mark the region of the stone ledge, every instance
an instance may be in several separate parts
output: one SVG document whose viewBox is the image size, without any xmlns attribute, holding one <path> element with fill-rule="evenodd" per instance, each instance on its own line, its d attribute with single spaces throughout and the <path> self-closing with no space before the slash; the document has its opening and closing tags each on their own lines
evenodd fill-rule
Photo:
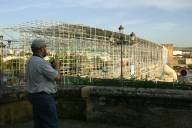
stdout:
<svg viewBox="0 0 192 128">
<path fill-rule="evenodd" d="M 192 124 L 191 122 L 192 116 L 192 90 L 184 90 L 162 89 L 136 88 L 114 87 L 90 86 L 67 86 L 59 90 L 56 96 L 57 106 L 60 118 L 69 119 L 74 119 L 108 123 L 113 124 L 130 126 L 134 127 L 163 128 L 175 128 L 179 127 L 186 128 L 191 128 Z M 26 121 L 26 119 L 31 119 L 31 105 L 25 101 L 26 97 L 26 93 L 21 91 L 18 93 L 5 93 L 1 95 L 0 100 L 5 100 L 0 102 L 0 112 L 2 113 L 0 117 L 0 126 L 7 123 L 14 123 L 19 122 Z M 6 102 L 6 97 L 10 97 L 8 99 Z"/>
<path fill-rule="evenodd" d="M 137 88 L 113 87 L 100 87 L 92 86 L 90 87 L 89 88 L 89 92 L 87 92 L 90 96 L 105 95 L 112 96 L 116 96 L 139 97 L 157 98 L 164 98 L 179 99 L 192 100 L 192 90 L 185 90 L 167 89 L 161 89 L 141 88 Z"/>
</svg>

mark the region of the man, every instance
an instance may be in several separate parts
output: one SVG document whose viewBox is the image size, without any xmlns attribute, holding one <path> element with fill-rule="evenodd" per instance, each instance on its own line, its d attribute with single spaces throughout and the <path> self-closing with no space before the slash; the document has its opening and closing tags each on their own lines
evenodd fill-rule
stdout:
<svg viewBox="0 0 192 128">
<path fill-rule="evenodd" d="M 33 112 L 34 128 L 57 128 L 57 114 L 55 102 L 53 95 L 56 91 L 56 85 L 55 80 L 60 80 L 60 74 L 59 72 L 60 66 L 59 62 L 55 61 L 51 65 L 46 61 L 43 59 L 47 54 L 46 42 L 44 40 L 40 39 L 36 39 L 32 41 L 31 48 L 33 55 L 28 61 L 26 67 L 26 72 L 28 87 L 27 85 L 28 98 L 31 103 L 33 108 Z"/>
</svg>

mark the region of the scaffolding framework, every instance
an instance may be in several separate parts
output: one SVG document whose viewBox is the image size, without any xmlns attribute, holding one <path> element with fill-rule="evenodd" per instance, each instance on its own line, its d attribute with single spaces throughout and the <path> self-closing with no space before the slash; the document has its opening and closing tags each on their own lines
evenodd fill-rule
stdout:
<svg viewBox="0 0 192 128">
<path fill-rule="evenodd" d="M 9 76 L 11 78 L 15 78 L 16 83 L 24 81 L 25 71 L 25 65 L 28 58 L 32 55 L 30 47 L 31 41 L 36 38 L 41 38 L 45 39 L 48 44 L 49 55 L 45 59 L 49 60 L 52 58 L 59 59 L 61 62 L 61 69 L 62 79 L 61 83 L 67 85 L 72 84 L 75 80 L 77 83 L 79 77 L 83 78 L 85 77 L 90 79 L 90 82 L 94 78 L 104 79 L 103 78 L 109 79 L 113 79 L 120 78 L 121 72 L 124 79 L 148 79 L 146 80 L 160 79 L 160 76 L 163 70 L 165 52 L 162 46 L 158 44 L 136 37 L 135 40 L 131 40 L 131 38 L 129 34 L 110 31 L 92 27 L 81 25 L 77 25 L 69 24 L 61 22 L 48 22 L 37 21 L 33 22 L 30 22 L 12 27 L 6 28 L 2 28 L 1 31 L 4 37 L 10 38 L 9 34 L 10 35 L 14 36 L 14 40 L 18 40 L 4 47 L 1 47 L 1 75 L 5 76 Z M 6 42 L 2 40 L 1 43 Z M 75 79 L 71 79 L 72 76 Z"/>
</svg>

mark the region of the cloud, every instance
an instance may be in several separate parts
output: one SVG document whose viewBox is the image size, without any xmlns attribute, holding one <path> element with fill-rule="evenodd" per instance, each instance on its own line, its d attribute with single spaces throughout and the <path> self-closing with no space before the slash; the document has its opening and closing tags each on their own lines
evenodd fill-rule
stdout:
<svg viewBox="0 0 192 128">
<path fill-rule="evenodd" d="M 129 19 L 131 20 L 126 20 L 123 22 L 121 22 L 125 25 L 129 25 L 127 26 L 132 25 L 144 24 L 149 22 L 149 19 Z"/>
<path fill-rule="evenodd" d="M 10 5 L 10 7 L 8 8 L 2 8 L 4 7 L 0 8 L 0 13 L 4 13 L 15 12 L 21 11 L 29 9 L 40 8 L 50 8 L 51 7 L 51 3 L 47 3 L 49 2 L 45 3 L 39 3 L 27 4 L 19 5 L 21 6 L 11 7 L 14 5 Z"/>
<path fill-rule="evenodd" d="M 0 7 L 0 12 L 2 13 L 17 11 L 22 11 L 27 9 L 38 8 L 54 8 L 75 7 L 83 8 L 100 9 L 124 9 L 128 10 L 133 8 L 137 9 L 138 8 L 152 7 L 164 10 L 169 10 L 188 9 L 192 9 L 192 4 L 191 0 L 104 0 L 106 1 L 100 0 L 53 0 L 55 1 L 48 0 L 44 0 L 34 1 L 30 0 L 26 1 L 22 0 L 20 1 L 16 0 L 14 1 L 12 6 L 10 6 L 9 2 L 4 0 L 1 5 L 2 7 L 4 3 L 4 5 L 8 7 L 4 8 Z"/>
<path fill-rule="evenodd" d="M 64 6 L 82 7 L 91 8 L 109 9 L 113 9 L 130 8 L 149 7 L 154 7 L 165 10 L 185 9 L 192 9 L 192 4 L 191 0 L 104 0 L 106 1 L 100 0 L 65 0 L 66 1 L 59 0 L 59 1 L 64 3 Z"/>
<path fill-rule="evenodd" d="M 192 9 L 192 4 L 191 0 L 154 0 L 148 1 L 150 0 L 144 0 L 145 2 L 144 4 L 146 5 L 155 7 L 166 10 L 170 10 L 185 9 Z"/>
<path fill-rule="evenodd" d="M 155 29 L 156 30 L 160 30 L 167 31 L 174 30 L 176 28 L 180 27 L 180 24 L 175 23 L 171 22 L 160 22 L 162 23 L 157 23 L 151 24 L 151 28 Z"/>
<path fill-rule="evenodd" d="M 88 8 L 109 9 L 123 8 L 130 7 L 134 4 L 138 3 L 133 0 L 104 0 L 106 1 L 100 0 L 77 0 L 79 1 L 75 0 L 64 0 L 66 1 L 59 0 L 62 1 L 64 4 L 64 6 L 82 7 Z"/>
</svg>

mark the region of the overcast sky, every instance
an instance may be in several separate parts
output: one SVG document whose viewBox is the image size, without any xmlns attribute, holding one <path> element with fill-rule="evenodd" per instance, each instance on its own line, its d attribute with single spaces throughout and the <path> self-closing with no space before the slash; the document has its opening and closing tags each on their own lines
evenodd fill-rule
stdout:
<svg viewBox="0 0 192 128">
<path fill-rule="evenodd" d="M 177 46 L 183 46 L 188 47 L 192 46 L 192 0 L 0 0 L 0 26 L 6 26 L 18 24 L 30 21 L 39 20 L 64 21 L 62 22 L 88 25 L 93 27 L 97 27 L 114 31 L 118 31 L 118 28 L 121 23 L 124 27 L 127 33 L 135 32 L 137 36 L 149 40 L 159 43 L 172 43 Z"/>
</svg>

